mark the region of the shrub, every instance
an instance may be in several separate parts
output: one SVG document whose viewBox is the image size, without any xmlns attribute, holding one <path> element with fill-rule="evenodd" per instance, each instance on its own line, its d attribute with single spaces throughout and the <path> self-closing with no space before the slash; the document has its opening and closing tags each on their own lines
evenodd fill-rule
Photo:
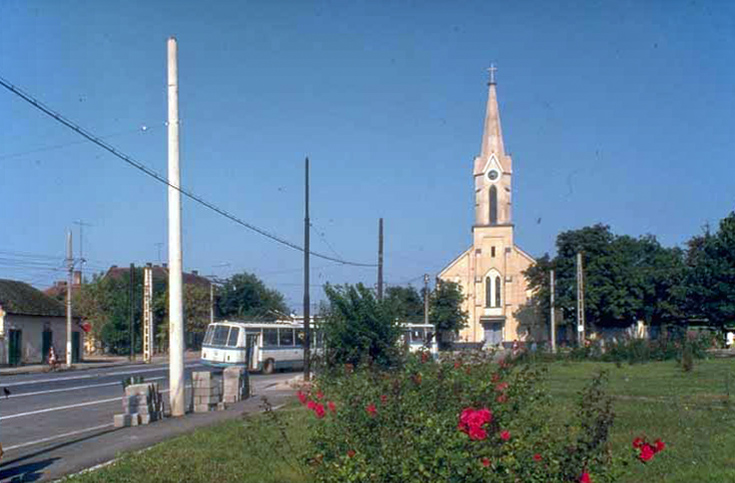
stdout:
<svg viewBox="0 0 735 483">
<path fill-rule="evenodd" d="M 540 365 L 492 362 L 489 354 L 472 353 L 460 359 L 437 362 L 428 357 L 408 356 L 404 363 L 390 371 L 361 366 L 349 374 L 338 370 L 322 373 L 309 393 L 300 393 L 301 401 L 313 411 L 312 435 L 306 460 L 317 482 L 545 482 L 612 481 L 616 467 L 609 452 L 608 437 L 613 420 L 610 399 L 603 391 L 604 376 L 596 377 L 579 396 L 578 411 L 563 426 L 550 417 L 550 400 L 541 383 L 545 369 Z"/>
</svg>

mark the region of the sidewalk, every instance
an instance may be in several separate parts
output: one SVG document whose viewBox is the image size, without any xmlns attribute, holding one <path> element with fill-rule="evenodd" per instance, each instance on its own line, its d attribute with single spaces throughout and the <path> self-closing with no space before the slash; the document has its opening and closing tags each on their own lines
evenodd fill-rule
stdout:
<svg viewBox="0 0 735 483">
<path fill-rule="evenodd" d="M 71 368 L 66 368 L 63 364 L 58 368 L 56 372 L 72 371 L 131 365 L 143 365 L 142 355 L 138 354 L 135 361 L 130 361 L 127 356 L 110 356 L 104 355 L 90 356 L 81 362 L 73 364 Z M 5 376 L 27 374 L 42 373 L 49 372 L 49 366 L 46 364 L 34 364 L 11 367 L 0 367 L 0 376 Z M 200 356 L 200 351 L 187 351 L 185 354 L 185 362 L 189 362 L 199 360 Z M 151 362 L 154 364 L 166 363 L 168 360 L 168 354 L 154 355 Z"/>
</svg>

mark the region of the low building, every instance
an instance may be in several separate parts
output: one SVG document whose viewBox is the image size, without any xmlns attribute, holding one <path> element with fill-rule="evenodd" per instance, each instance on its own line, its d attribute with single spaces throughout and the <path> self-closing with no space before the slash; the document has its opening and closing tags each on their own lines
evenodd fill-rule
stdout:
<svg viewBox="0 0 735 483">
<path fill-rule="evenodd" d="M 24 282 L 0 279 L 0 365 L 38 364 L 47 361 L 49 350 L 53 347 L 60 361 L 64 361 L 66 350 L 66 310 L 65 305 Z M 81 361 L 84 341 L 84 332 L 81 327 L 79 318 L 75 317 L 72 322 L 72 362 Z"/>
</svg>

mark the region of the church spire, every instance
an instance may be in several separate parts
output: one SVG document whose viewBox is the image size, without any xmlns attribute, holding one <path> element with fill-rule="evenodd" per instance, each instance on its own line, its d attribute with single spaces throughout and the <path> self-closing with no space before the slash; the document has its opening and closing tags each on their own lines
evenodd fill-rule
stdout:
<svg viewBox="0 0 735 483">
<path fill-rule="evenodd" d="M 499 111 L 497 100 L 495 72 L 497 71 L 497 67 L 493 63 L 488 70 L 490 74 L 488 83 L 489 89 L 488 97 L 482 142 L 481 158 L 486 159 L 493 153 L 500 157 L 505 155 Z"/>
</svg>

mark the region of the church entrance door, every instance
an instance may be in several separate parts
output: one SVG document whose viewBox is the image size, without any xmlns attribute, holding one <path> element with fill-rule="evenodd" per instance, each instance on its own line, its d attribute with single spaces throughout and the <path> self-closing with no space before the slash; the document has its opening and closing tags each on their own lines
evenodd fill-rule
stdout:
<svg viewBox="0 0 735 483">
<path fill-rule="evenodd" d="M 489 321 L 483 323 L 484 329 L 484 336 L 486 343 L 491 346 L 494 346 L 502 344 L 503 340 L 502 332 L 504 321 Z"/>
</svg>

